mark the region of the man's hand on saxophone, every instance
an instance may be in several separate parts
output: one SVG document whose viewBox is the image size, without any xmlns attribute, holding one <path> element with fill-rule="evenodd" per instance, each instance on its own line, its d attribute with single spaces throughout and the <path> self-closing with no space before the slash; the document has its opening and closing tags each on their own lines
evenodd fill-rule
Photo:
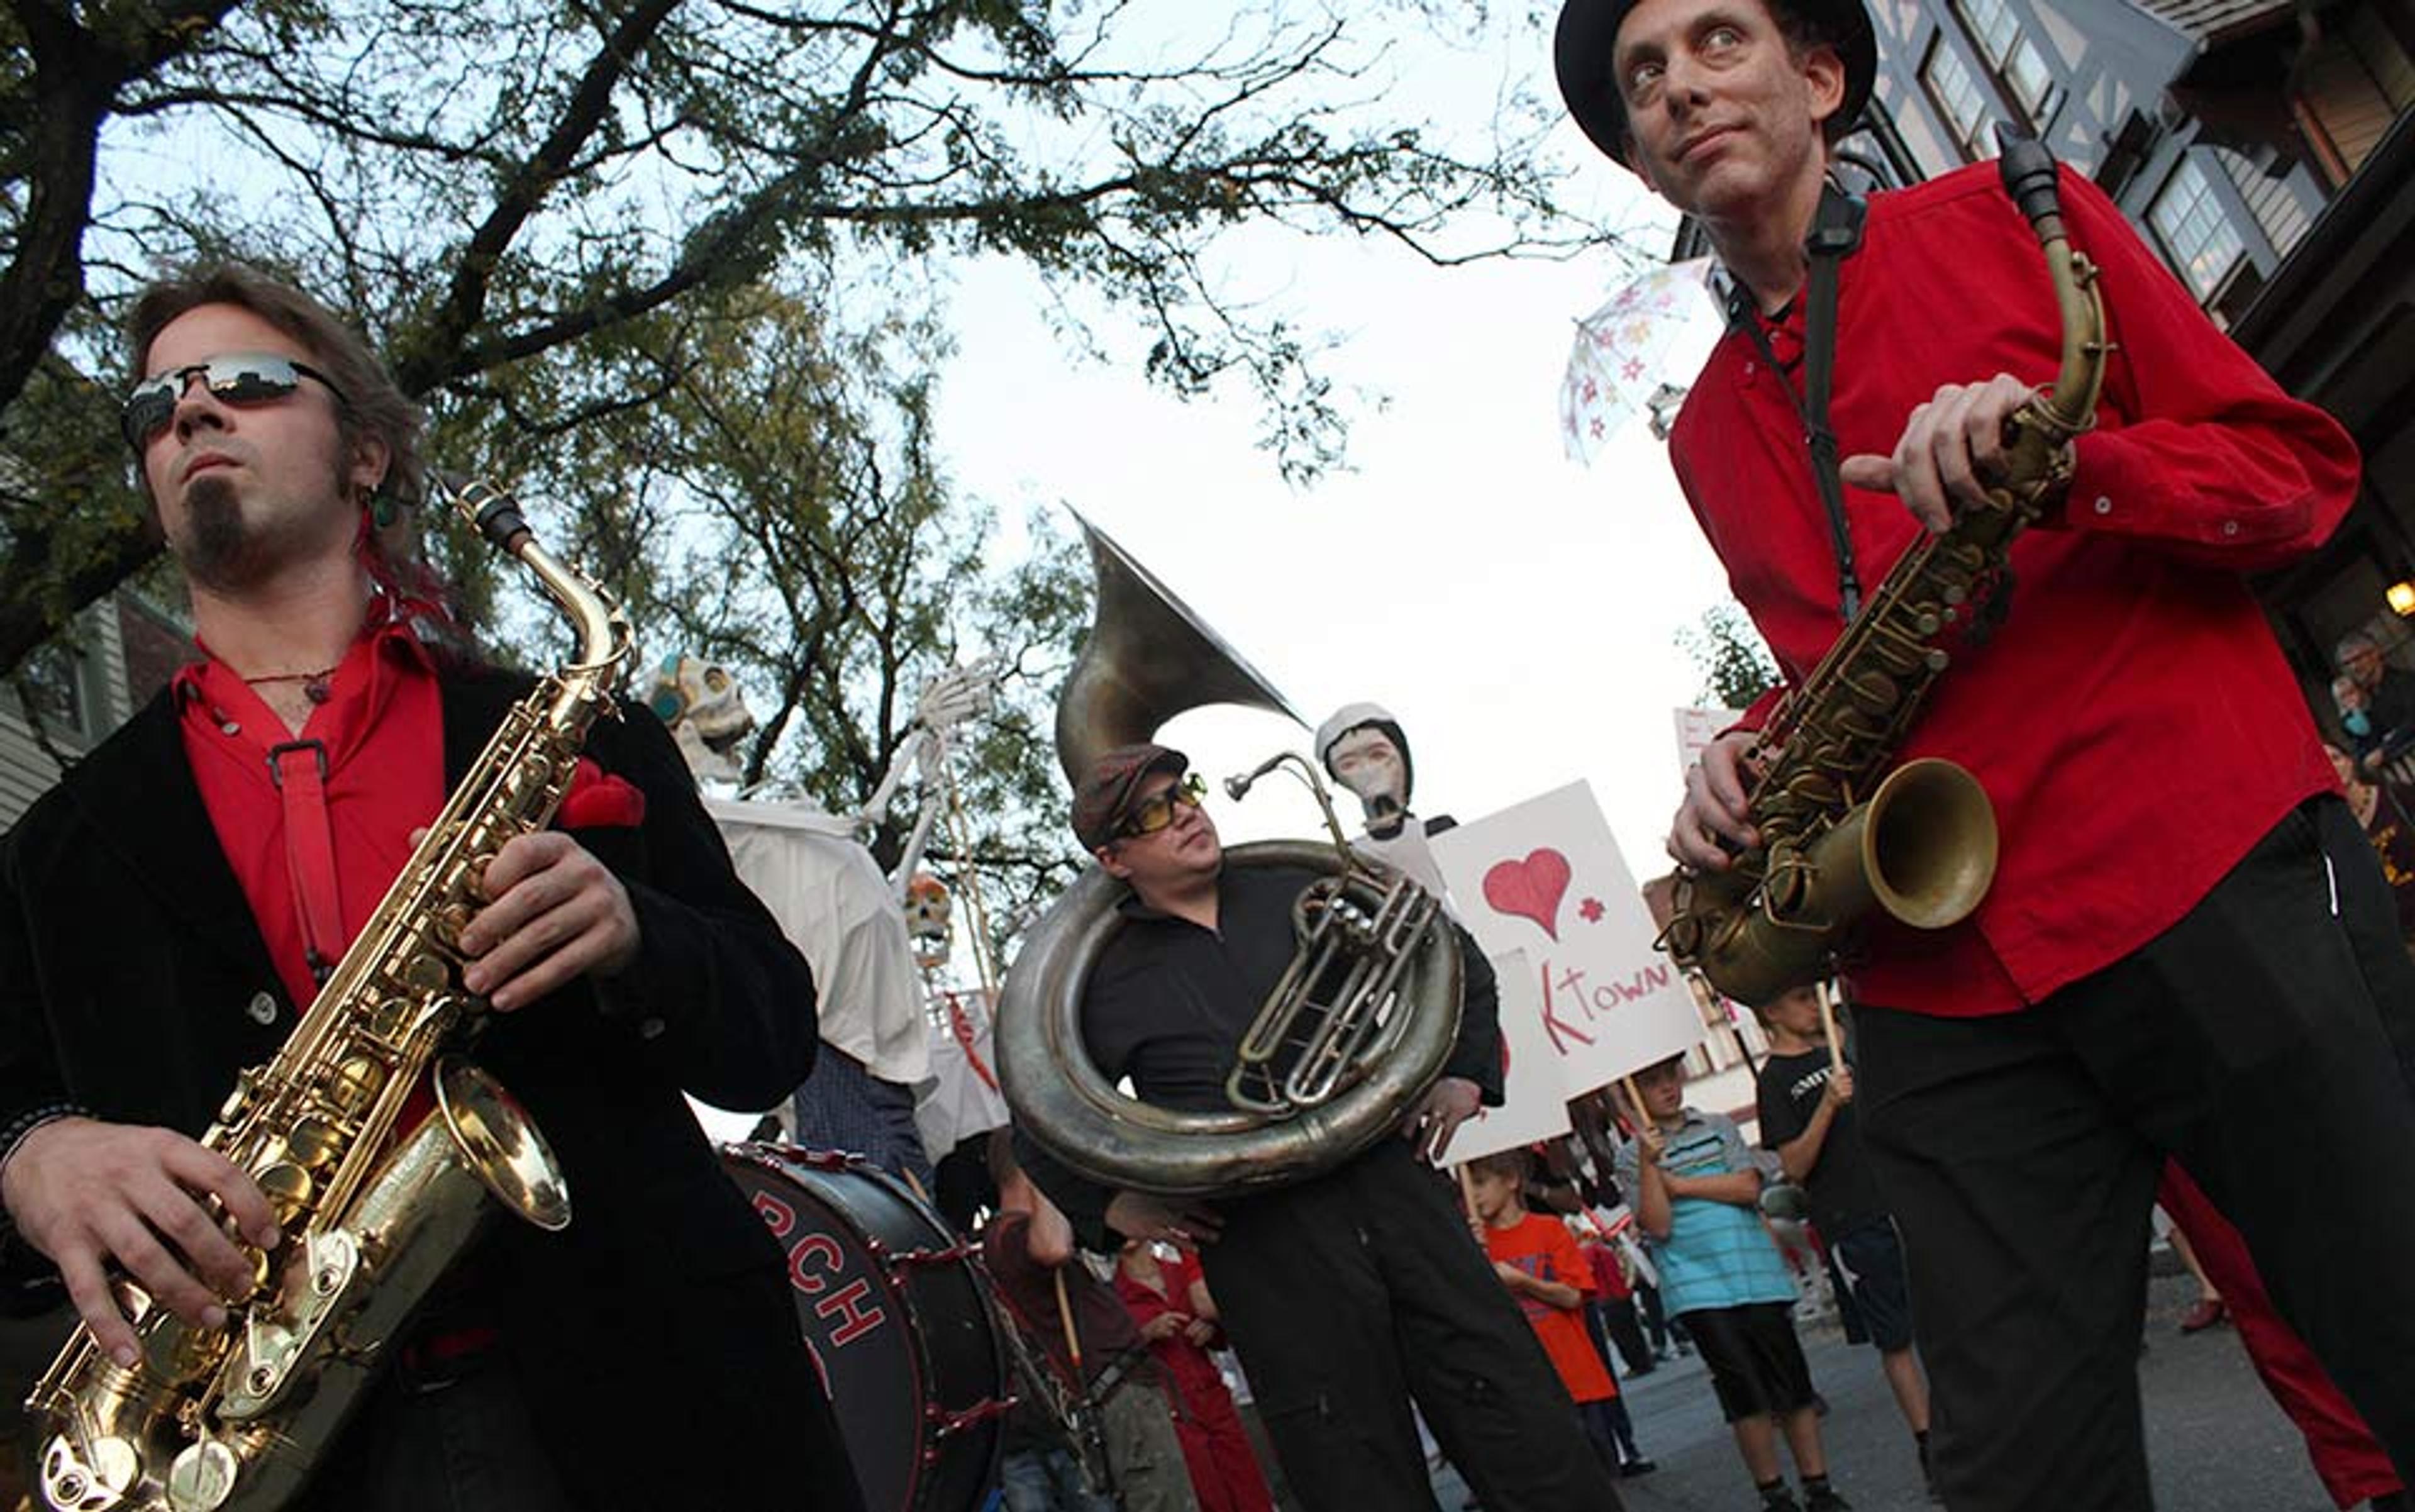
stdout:
<svg viewBox="0 0 2415 1512">
<path fill-rule="evenodd" d="M 0 1172 L 0 1194 L 20 1234 L 57 1265 L 82 1319 L 102 1349 L 123 1367 L 136 1363 L 136 1335 L 109 1289 L 106 1267 L 112 1262 L 162 1306 L 188 1324 L 211 1328 L 225 1326 L 224 1302 L 247 1295 L 253 1285 L 253 1263 L 204 1204 L 213 1197 L 248 1242 L 263 1250 L 278 1243 L 278 1232 L 268 1200 L 246 1173 L 216 1151 L 166 1129 L 70 1117 L 40 1125 L 23 1138 Z"/>
<path fill-rule="evenodd" d="M 1892 456 L 1862 455 L 1845 458 L 1838 469 L 1843 483 L 1868 490 L 1896 493 L 1917 520 L 1933 534 L 1950 529 L 1957 509 L 1985 504 L 1988 480 L 2002 476 L 2006 461 L 2007 423 L 2035 397 L 2033 385 L 2002 372 L 1982 383 L 1942 385 L 1929 401 L 1913 408 Z"/>
<path fill-rule="evenodd" d="M 1746 759 L 1760 737 L 1754 731 L 1735 729 L 1707 743 L 1685 774 L 1686 796 L 1674 816 L 1667 844 L 1668 853 L 1681 864 L 1711 873 L 1728 869 L 1731 852 L 1758 845 L 1758 836 L 1749 824 L 1748 797 L 1751 773 Z"/>
<path fill-rule="evenodd" d="M 483 878 L 488 904 L 462 932 L 459 944 L 472 962 L 463 974 L 464 984 L 500 1012 L 518 1010 L 587 974 L 608 978 L 625 969 L 637 957 L 641 936 L 624 885 L 602 862 L 567 834 L 551 831 L 516 837 L 500 848 Z"/>
</svg>

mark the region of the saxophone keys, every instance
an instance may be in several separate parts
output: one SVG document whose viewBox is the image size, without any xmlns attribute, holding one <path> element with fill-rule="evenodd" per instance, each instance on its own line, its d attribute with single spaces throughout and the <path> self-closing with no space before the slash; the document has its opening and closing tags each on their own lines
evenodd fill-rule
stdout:
<svg viewBox="0 0 2415 1512">
<path fill-rule="evenodd" d="M 222 1126 L 232 1127 L 251 1105 L 254 1094 L 254 1071 L 247 1068 L 238 1073 L 235 1084 L 223 1101 L 217 1116 L 217 1122 Z"/>
<path fill-rule="evenodd" d="M 1855 707 L 1871 713 L 1882 713 L 1892 711 L 1901 700 L 1901 690 L 1892 679 L 1875 671 L 1869 671 L 1863 675 L 1846 677 L 1843 684 Z"/>
<path fill-rule="evenodd" d="M 474 916 L 472 908 L 466 902 L 455 901 L 444 905 L 436 910 L 431 921 L 431 931 L 435 937 L 447 951 L 459 954 L 459 938 Z"/>
<path fill-rule="evenodd" d="M 227 1367 L 219 1407 L 220 1417 L 232 1422 L 251 1422 L 276 1408 L 296 1378 L 297 1372 L 361 1271 L 362 1258 L 358 1245 L 341 1229 L 306 1234 L 287 1263 L 278 1295 L 247 1314 L 240 1350 Z"/>
<path fill-rule="evenodd" d="M 315 1193 L 317 1184 L 308 1170 L 292 1159 L 281 1159 L 252 1173 L 255 1183 L 271 1203 L 280 1226 L 291 1224 L 295 1216 L 307 1210 Z"/>
<path fill-rule="evenodd" d="M 332 1073 L 323 1095 L 326 1102 L 347 1117 L 357 1117 L 366 1113 L 384 1085 L 388 1075 L 386 1067 L 373 1057 L 364 1055 L 355 1055 L 346 1058 Z"/>
<path fill-rule="evenodd" d="M 443 956 L 433 951 L 421 950 L 410 956 L 401 972 L 405 984 L 414 996 L 424 996 L 447 991 L 451 984 L 451 967 Z M 458 955 L 458 933 L 468 924 L 467 916 L 456 921 L 440 914 L 434 925 L 439 942 L 443 950 Z"/>
<path fill-rule="evenodd" d="M 296 1120 L 287 1134 L 286 1148 L 290 1157 L 307 1170 L 320 1172 L 332 1168 L 344 1151 L 343 1131 L 324 1116 L 311 1115 Z"/>
<path fill-rule="evenodd" d="M 171 1462 L 167 1478 L 168 1506 L 174 1512 L 212 1512 L 223 1505 L 233 1490 L 241 1462 L 232 1449 L 222 1441 L 205 1437 L 187 1446 Z"/>
<path fill-rule="evenodd" d="M 44 1497 L 50 1507 L 82 1512 L 105 1512 L 118 1505 L 136 1477 L 140 1460 L 132 1443 L 116 1435 L 98 1438 L 80 1447 L 62 1435 L 52 1438 L 44 1449 L 41 1475 Z"/>
</svg>

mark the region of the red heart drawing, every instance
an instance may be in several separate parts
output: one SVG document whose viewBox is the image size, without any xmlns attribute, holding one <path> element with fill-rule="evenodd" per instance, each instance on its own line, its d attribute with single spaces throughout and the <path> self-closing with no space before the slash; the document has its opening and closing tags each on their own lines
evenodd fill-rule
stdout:
<svg viewBox="0 0 2415 1512">
<path fill-rule="evenodd" d="M 1572 875 L 1568 860 L 1554 848 L 1540 848 L 1530 853 L 1523 861 L 1503 861 L 1487 871 L 1482 884 L 1485 900 L 1500 913 L 1529 918 L 1538 923 L 1556 942 L 1556 914 Z"/>
</svg>

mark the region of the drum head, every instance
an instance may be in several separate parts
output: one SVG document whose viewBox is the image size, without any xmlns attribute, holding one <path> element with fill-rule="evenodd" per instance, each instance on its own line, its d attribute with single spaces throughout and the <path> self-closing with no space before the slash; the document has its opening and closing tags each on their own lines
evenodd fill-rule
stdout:
<svg viewBox="0 0 2415 1512">
<path fill-rule="evenodd" d="M 761 1145 L 725 1148 L 724 1163 L 785 1251 L 800 1321 L 850 1453 L 867 1512 L 969 1512 L 980 1505 L 993 1476 L 1001 1439 L 997 1405 L 1004 1394 L 1004 1364 L 990 1305 L 976 1269 L 944 1224 L 908 1190 L 882 1172 L 839 1156 Z"/>
</svg>

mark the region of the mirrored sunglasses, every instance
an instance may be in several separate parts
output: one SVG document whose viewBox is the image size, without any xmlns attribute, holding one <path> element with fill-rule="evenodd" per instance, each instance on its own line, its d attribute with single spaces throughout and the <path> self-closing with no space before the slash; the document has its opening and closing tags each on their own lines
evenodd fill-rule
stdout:
<svg viewBox="0 0 2415 1512">
<path fill-rule="evenodd" d="M 347 397 L 325 375 L 304 364 L 276 353 L 249 352 L 224 354 L 146 379 L 132 387 L 122 410 L 122 429 L 130 445 L 140 452 L 169 424 L 193 376 L 200 375 L 209 392 L 222 403 L 257 406 L 279 400 L 294 393 L 305 377 L 320 382 L 343 404 Z"/>
<path fill-rule="evenodd" d="M 1198 807 L 1207 790 L 1205 779 L 1195 772 L 1184 774 L 1179 781 L 1158 793 L 1136 802 L 1115 831 L 1118 837 L 1129 838 L 1154 833 L 1168 827 L 1174 820 L 1178 807 Z"/>
</svg>

